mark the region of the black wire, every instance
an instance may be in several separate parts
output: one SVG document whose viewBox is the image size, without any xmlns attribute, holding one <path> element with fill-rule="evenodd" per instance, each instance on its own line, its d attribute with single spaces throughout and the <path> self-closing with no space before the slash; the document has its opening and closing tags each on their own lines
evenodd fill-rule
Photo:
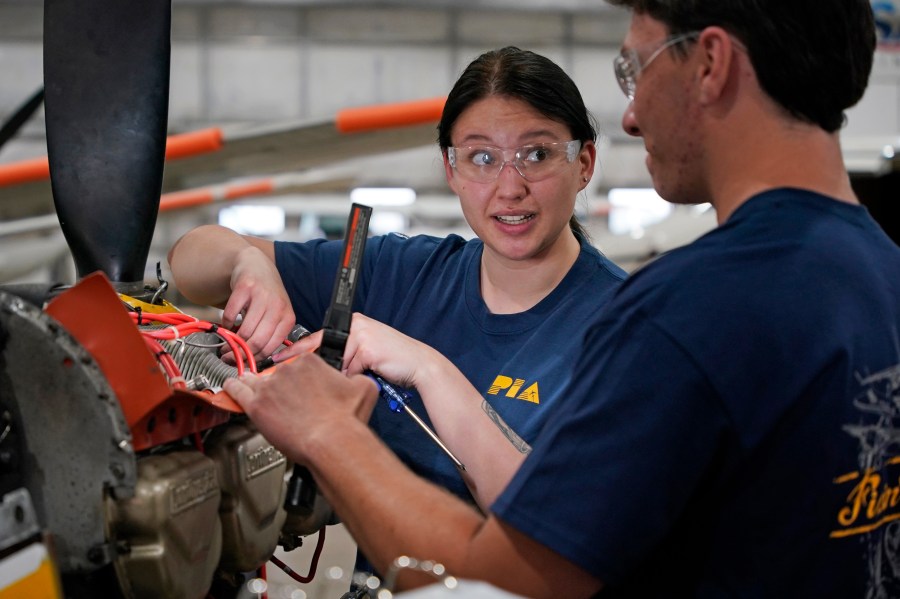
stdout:
<svg viewBox="0 0 900 599">
<path fill-rule="evenodd" d="M 0 128 L 0 148 L 19 131 L 26 121 L 33 115 L 43 102 L 44 96 L 44 89 L 42 85 Z"/>
</svg>

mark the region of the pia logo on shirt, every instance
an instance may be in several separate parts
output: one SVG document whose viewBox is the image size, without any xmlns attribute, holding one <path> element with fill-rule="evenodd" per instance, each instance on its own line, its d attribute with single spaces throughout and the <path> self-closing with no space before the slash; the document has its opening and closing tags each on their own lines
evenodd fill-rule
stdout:
<svg viewBox="0 0 900 599">
<path fill-rule="evenodd" d="M 540 403 L 538 388 L 538 382 L 536 381 L 523 390 L 521 390 L 526 382 L 524 379 L 514 379 L 510 377 L 502 375 L 498 375 L 487 392 L 490 395 L 498 395 L 501 391 L 505 390 L 505 396 L 522 400 L 537 404 Z"/>
</svg>

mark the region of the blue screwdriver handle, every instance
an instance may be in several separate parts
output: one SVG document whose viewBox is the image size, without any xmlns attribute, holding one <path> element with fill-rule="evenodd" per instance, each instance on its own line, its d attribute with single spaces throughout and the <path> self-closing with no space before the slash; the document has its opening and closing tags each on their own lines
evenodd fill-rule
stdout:
<svg viewBox="0 0 900 599">
<path fill-rule="evenodd" d="M 402 392 L 398 390 L 392 385 L 386 381 L 380 376 L 373 373 L 368 373 L 368 376 L 374 380 L 378 386 L 381 395 L 388 401 L 388 405 L 390 410 L 397 413 L 402 412 L 407 405 L 411 397 L 408 392 Z"/>
<path fill-rule="evenodd" d="M 410 408 L 409 403 L 411 396 L 408 392 L 402 392 L 386 381 L 380 376 L 370 371 L 366 373 L 369 377 L 373 379 L 379 388 L 380 395 L 388 401 L 388 406 L 390 410 L 396 413 L 405 411 L 415 422 L 439 447 L 451 460 L 458 469 L 462 471 L 466 470 L 465 466 L 460 461 L 440 439 L 434 431 Z"/>
</svg>

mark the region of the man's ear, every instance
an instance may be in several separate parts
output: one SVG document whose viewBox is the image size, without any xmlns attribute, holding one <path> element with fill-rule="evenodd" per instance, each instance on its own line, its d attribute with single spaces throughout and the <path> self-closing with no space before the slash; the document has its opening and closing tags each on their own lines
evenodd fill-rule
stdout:
<svg viewBox="0 0 900 599">
<path fill-rule="evenodd" d="M 728 32 L 719 27 L 712 26 L 703 30 L 697 42 L 700 54 L 699 76 L 700 80 L 700 100 L 704 103 L 712 103 L 721 97 L 735 72 L 734 68 L 738 59 L 737 53 L 742 50 L 740 44 L 730 36 Z"/>
</svg>

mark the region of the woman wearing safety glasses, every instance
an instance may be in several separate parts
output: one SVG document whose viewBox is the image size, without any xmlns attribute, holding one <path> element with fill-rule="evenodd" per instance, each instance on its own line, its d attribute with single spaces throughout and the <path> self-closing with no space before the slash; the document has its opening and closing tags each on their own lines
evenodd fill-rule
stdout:
<svg viewBox="0 0 900 599">
<path fill-rule="evenodd" d="M 593 175 L 596 159 L 595 130 L 577 87 L 559 66 L 541 55 L 511 47 L 482 54 L 466 68 L 447 98 L 438 132 L 447 180 L 460 201 L 464 216 L 478 238 L 387 235 L 368 239 L 343 364 L 348 373 L 374 372 L 409 393 L 410 403 L 464 466 L 460 469 L 412 419 L 390 410 L 386 401 L 376 406 L 370 424 L 390 447 L 417 472 L 486 509 L 518 468 L 548 415 L 565 407 L 561 393 L 569 381 L 571 367 L 581 351 L 581 338 L 614 288 L 624 279 L 626 273 L 592 247 L 574 216 L 575 200 Z M 239 332 L 255 351 L 269 355 L 297 322 L 309 329 L 319 328 L 329 303 L 342 246 L 341 241 L 273 242 L 242 236 L 217 226 L 205 226 L 188 233 L 170 251 L 169 260 L 178 290 L 191 301 L 223 307 L 225 325 L 242 316 Z M 276 361 L 317 348 L 322 336 L 317 332 L 278 354 Z"/>
</svg>

